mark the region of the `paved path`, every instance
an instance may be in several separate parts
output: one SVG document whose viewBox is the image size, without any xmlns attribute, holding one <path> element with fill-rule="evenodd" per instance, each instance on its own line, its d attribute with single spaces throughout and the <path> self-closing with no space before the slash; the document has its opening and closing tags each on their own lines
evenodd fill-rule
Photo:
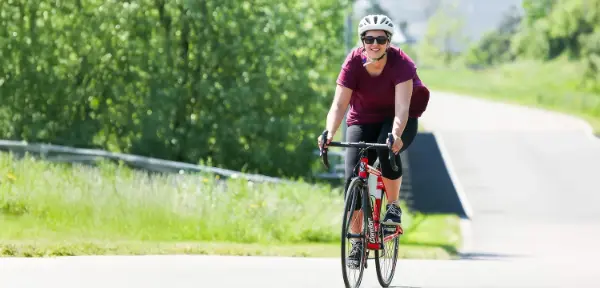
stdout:
<svg viewBox="0 0 600 288">
<path fill-rule="evenodd" d="M 453 95 L 436 93 L 427 115 L 421 123 L 429 129 L 435 131 L 437 138 L 445 148 L 446 160 L 451 166 L 472 214 L 471 235 L 464 252 L 531 258 L 546 261 L 579 261 L 583 259 L 600 259 L 600 171 L 600 139 L 595 139 L 584 122 L 568 116 L 527 108 L 494 103 Z"/>
<path fill-rule="evenodd" d="M 600 287 L 600 234 L 600 143 L 579 120 L 556 114 L 433 92 L 430 107 L 421 122 L 437 135 L 472 219 L 467 225 L 464 251 L 470 260 L 443 261 L 400 260 L 393 287 Z M 342 287 L 339 259 L 308 259 L 252 257 L 140 256 L 136 257 L 68 257 L 56 259 L 0 259 L 0 287 L 203 287 Z M 374 264 L 366 271 L 363 287 L 379 287 L 375 277 Z"/>
<path fill-rule="evenodd" d="M 148 256 L 114 257 L 69 257 L 54 259 L 0 259 L 0 287 L 12 287 L 27 288 L 31 287 L 90 288 L 159 288 L 172 287 L 182 288 L 253 287 L 270 288 L 343 287 L 340 272 L 338 259 L 278 258 L 250 257 L 170 256 Z M 476 288 L 525 287 L 529 288 L 546 287 L 593 287 L 581 284 L 590 283 L 590 270 L 577 272 L 579 282 L 574 282 L 566 276 L 558 273 L 543 275 L 548 271 L 560 271 L 561 266 L 525 261 L 517 265 L 507 261 L 440 261 L 404 260 L 399 262 L 398 271 L 393 287 L 449 287 Z M 362 287 L 380 287 L 377 282 L 374 268 L 370 268 L 365 271 L 365 278 Z"/>
</svg>

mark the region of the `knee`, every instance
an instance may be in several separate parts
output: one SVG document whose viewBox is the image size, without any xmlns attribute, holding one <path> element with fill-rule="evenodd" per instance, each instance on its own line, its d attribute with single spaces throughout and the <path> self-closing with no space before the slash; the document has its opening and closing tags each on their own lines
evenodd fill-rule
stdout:
<svg viewBox="0 0 600 288">
<path fill-rule="evenodd" d="M 402 176 L 401 176 L 394 178 L 391 179 L 387 177 L 385 177 L 382 175 L 383 180 L 386 181 L 390 181 L 392 183 L 401 183 L 402 181 Z"/>
<path fill-rule="evenodd" d="M 399 156 L 395 156 L 395 163 L 398 169 L 399 170 L 395 171 L 392 169 L 390 161 L 388 160 L 386 156 L 384 159 L 381 159 L 381 167 L 382 177 L 386 178 L 390 180 L 396 180 L 400 178 L 403 174 L 402 164 L 401 160 Z"/>
<path fill-rule="evenodd" d="M 390 167 L 391 172 L 387 173 L 383 173 L 382 171 L 382 177 L 383 177 L 392 181 L 398 180 L 399 181 L 403 175 L 402 170 L 399 166 L 398 168 L 400 169 L 397 171 L 393 171 Z"/>
</svg>

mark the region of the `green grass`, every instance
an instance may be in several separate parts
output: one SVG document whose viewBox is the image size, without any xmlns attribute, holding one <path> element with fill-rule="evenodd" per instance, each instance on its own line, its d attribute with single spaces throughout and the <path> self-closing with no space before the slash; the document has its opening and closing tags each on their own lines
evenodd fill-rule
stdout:
<svg viewBox="0 0 600 288">
<path fill-rule="evenodd" d="M 28 157 L 17 159 L 6 153 L 0 153 L 0 251 L 0 255 L 9 256 L 93 255 L 104 254 L 163 254 L 167 253 L 293 256 L 324 257 L 339 255 L 339 233 L 343 200 L 338 191 L 324 186 L 315 186 L 304 183 L 272 185 L 251 184 L 238 179 L 221 180 L 205 175 L 152 175 L 109 163 L 102 163 L 97 167 L 51 163 Z M 402 240 L 404 247 L 401 257 L 418 258 L 450 258 L 460 241 L 458 219 L 451 216 L 433 216 L 427 217 L 407 213 L 403 220 L 407 234 Z"/>
<path fill-rule="evenodd" d="M 340 257 L 340 243 L 314 243 L 282 244 L 272 245 L 256 243 L 210 242 L 164 242 L 142 241 L 77 241 L 69 240 L 67 241 L 3 241 L 0 245 L 0 256 L 11 257 L 44 257 L 90 255 L 175 255 L 179 254 L 194 255 L 222 255 L 245 256 L 275 256 L 298 257 Z M 402 245 L 399 250 L 399 258 L 410 259 L 455 259 L 454 249 L 443 246 L 413 245 Z"/>
<path fill-rule="evenodd" d="M 508 64 L 485 70 L 470 70 L 463 68 L 420 69 L 419 73 L 424 82 L 432 89 L 466 94 L 511 103 L 534 106 L 574 115 L 582 118 L 590 123 L 596 132 L 600 132 L 600 95 L 589 92 L 585 92 L 581 85 L 581 74 L 582 68 L 580 64 L 572 63 L 561 59 L 552 62 L 540 63 L 542 62 L 524 61 Z"/>
</svg>

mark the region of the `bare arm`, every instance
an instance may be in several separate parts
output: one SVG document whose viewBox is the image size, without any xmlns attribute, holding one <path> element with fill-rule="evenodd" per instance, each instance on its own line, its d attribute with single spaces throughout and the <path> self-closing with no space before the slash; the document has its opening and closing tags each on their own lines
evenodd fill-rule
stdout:
<svg viewBox="0 0 600 288">
<path fill-rule="evenodd" d="M 352 90 L 346 87 L 339 85 L 337 85 L 335 92 L 334 99 L 330 108 L 328 115 L 327 114 L 326 128 L 329 132 L 329 137 L 333 137 L 342 121 L 349 103 L 352 94 Z"/>
<path fill-rule="evenodd" d="M 393 125 L 392 132 L 396 139 L 400 138 L 406 126 L 409 114 L 409 110 L 413 87 L 413 79 L 400 83 L 395 86 L 395 115 Z"/>
</svg>

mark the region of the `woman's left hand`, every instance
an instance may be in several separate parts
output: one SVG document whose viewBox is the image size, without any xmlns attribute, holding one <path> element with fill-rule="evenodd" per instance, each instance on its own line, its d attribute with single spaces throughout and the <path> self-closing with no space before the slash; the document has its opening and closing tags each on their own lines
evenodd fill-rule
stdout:
<svg viewBox="0 0 600 288">
<path fill-rule="evenodd" d="M 403 146 L 403 142 L 401 138 L 399 137 L 394 136 L 394 142 L 392 146 L 392 152 L 393 150 L 394 154 L 398 154 L 398 153 L 401 149 Z"/>
</svg>

